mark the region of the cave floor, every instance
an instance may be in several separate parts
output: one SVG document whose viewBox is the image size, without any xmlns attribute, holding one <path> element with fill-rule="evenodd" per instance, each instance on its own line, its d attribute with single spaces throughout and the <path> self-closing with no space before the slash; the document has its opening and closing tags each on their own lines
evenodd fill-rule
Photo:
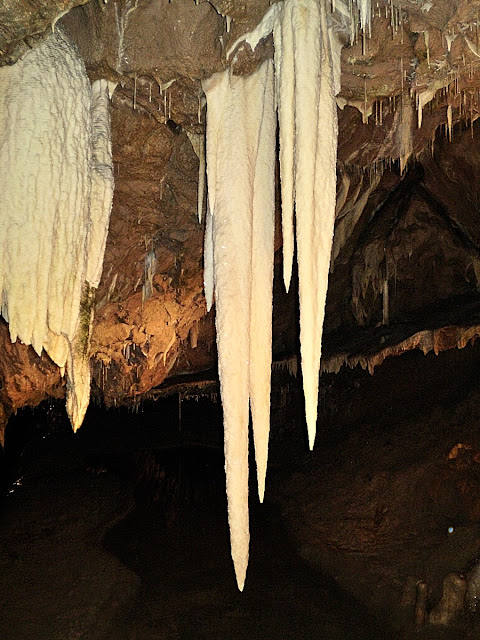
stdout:
<svg viewBox="0 0 480 640">
<path fill-rule="evenodd" d="M 417 630 L 413 626 L 413 602 L 409 603 L 403 619 L 395 618 L 409 578 L 425 580 L 430 589 L 428 611 L 439 601 L 443 578 L 451 571 L 466 571 L 480 550 L 480 386 L 478 382 L 480 345 L 439 355 L 408 354 L 383 365 L 374 377 L 353 371 L 323 380 L 324 403 L 314 453 L 306 453 L 302 435 L 288 440 L 289 405 L 277 407 L 272 424 L 271 460 L 265 504 L 259 506 L 254 485 L 251 489 L 251 554 L 244 593 L 238 593 L 230 557 L 221 447 L 164 449 L 120 450 L 121 432 L 117 413 L 111 418 L 113 438 L 107 440 L 118 454 L 88 461 L 94 449 L 106 449 L 105 440 L 95 445 L 69 433 L 32 441 L 21 456 L 23 479 L 0 504 L 0 640 L 200 640 L 204 639 L 407 640 L 479 640 L 480 614 L 462 614 L 451 628 L 429 625 Z M 131 441 L 138 447 L 139 425 L 126 414 Z M 298 412 L 292 410 L 292 422 L 298 422 Z"/>
<path fill-rule="evenodd" d="M 133 483 L 130 478 L 119 479 L 115 473 L 83 465 L 74 469 L 51 470 L 45 476 L 45 465 L 39 465 L 40 474 L 25 477 L 3 503 L 0 521 L 0 636 L 3 640 L 168 640 L 302 638 L 327 638 L 331 640 L 371 640 L 389 637 L 382 622 L 377 620 L 330 580 L 306 565 L 295 552 L 272 505 L 252 504 L 251 558 L 244 593 L 237 591 L 229 550 L 225 498 L 217 489 L 203 497 L 179 496 L 172 502 L 135 503 Z"/>
<path fill-rule="evenodd" d="M 237 591 L 229 552 L 226 507 L 220 499 L 212 506 L 202 500 L 199 505 L 164 510 L 164 505 L 134 505 L 132 487 L 108 472 L 96 473 L 90 469 L 79 469 L 39 478 L 26 479 L 6 501 L 0 521 L 0 636 L 4 640 L 165 640 L 309 638 L 327 638 L 331 640 L 371 640 L 388 638 L 384 625 L 329 580 L 310 568 L 298 557 L 279 522 L 275 509 L 267 504 L 253 508 L 251 558 L 244 593 Z"/>
<path fill-rule="evenodd" d="M 101 640 L 116 621 L 118 613 L 133 596 L 139 586 L 139 578 L 118 560 L 102 549 L 103 531 L 132 508 L 131 492 L 126 484 L 112 475 L 94 476 L 83 468 L 34 478 L 24 478 L 24 483 L 6 498 L 1 506 L 0 527 L 0 636 L 3 640 Z"/>
<path fill-rule="evenodd" d="M 180 510 L 168 524 L 155 514 L 155 508 L 137 509 L 109 532 L 105 545 L 142 577 L 142 587 L 126 623 L 128 639 L 149 640 L 160 638 L 172 640 L 213 639 L 273 639 L 326 638 L 333 640 L 388 638 L 384 625 L 329 580 L 306 565 L 296 554 L 273 508 L 267 504 L 251 508 L 251 555 L 244 592 L 240 593 L 236 587 L 229 553 L 226 508 L 214 508 L 205 504 L 192 509 Z"/>
</svg>

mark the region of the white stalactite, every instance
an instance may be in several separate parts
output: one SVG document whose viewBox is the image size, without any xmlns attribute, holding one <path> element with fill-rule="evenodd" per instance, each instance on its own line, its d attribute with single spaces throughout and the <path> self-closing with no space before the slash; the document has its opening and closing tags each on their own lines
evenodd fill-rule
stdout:
<svg viewBox="0 0 480 640">
<path fill-rule="evenodd" d="M 258 69 L 260 88 L 255 90 L 260 92 L 259 118 L 256 149 L 254 147 L 254 174 L 252 216 L 251 301 L 250 316 L 250 379 L 249 384 L 259 499 L 263 503 L 268 455 L 268 447 L 270 424 L 270 401 L 272 346 L 273 268 L 274 256 L 275 204 L 275 148 L 276 120 L 274 104 L 273 64 L 269 60 Z"/>
<path fill-rule="evenodd" d="M 14 65 L 0 69 L 0 187 L 2 194 L 0 236 L 0 287 L 2 316 L 8 321 L 11 339 L 32 345 L 39 355 L 44 348 L 52 360 L 63 370 L 69 359 L 67 405 L 76 407 L 72 421 L 74 428 L 79 427 L 83 404 L 88 404 L 87 384 L 76 385 L 76 379 L 83 379 L 84 375 L 74 371 L 78 358 L 74 345 L 78 339 L 83 345 L 90 335 L 78 335 L 81 298 L 86 281 L 97 287 L 100 278 L 113 189 L 107 104 L 103 85 L 95 86 L 92 115 L 92 93 L 82 60 L 60 29 Z"/>
<path fill-rule="evenodd" d="M 38 354 L 49 344 L 49 356 L 60 366 L 64 366 L 67 349 L 49 336 L 48 330 L 71 341 L 75 332 L 81 293 L 85 272 L 77 267 L 83 260 L 86 246 L 90 191 L 89 170 L 91 151 L 89 142 L 90 118 L 90 87 L 82 63 L 65 37 L 58 31 L 12 67 L 3 67 L 0 71 L 1 97 L 0 120 L 0 182 L 2 193 L 2 220 L 0 242 L 0 288 L 2 292 L 2 314 L 8 320 L 12 342 L 18 338 L 26 344 L 32 344 Z"/>
<path fill-rule="evenodd" d="M 89 344 L 93 319 L 93 308 L 95 296 L 95 290 L 85 283 L 81 301 L 80 316 L 76 331 L 72 341 L 68 341 L 68 351 L 66 372 L 67 378 L 66 408 L 74 433 L 82 425 L 85 414 L 89 404 L 91 384 L 91 375 L 89 353 Z"/>
<path fill-rule="evenodd" d="M 214 292 L 214 267 L 213 244 L 213 222 L 208 201 L 208 197 L 207 199 L 204 246 L 204 288 L 207 313 L 211 310 L 213 304 Z"/>
<path fill-rule="evenodd" d="M 300 336 L 305 409 L 310 449 L 314 444 L 317 416 L 318 386 L 324 313 L 335 215 L 336 181 L 337 119 L 332 57 L 327 25 L 325 3 L 312 0 L 292 0 L 292 18 L 294 27 L 295 103 L 295 190 L 297 259 L 299 272 Z M 282 134 L 280 130 L 280 144 L 282 144 Z"/>
<path fill-rule="evenodd" d="M 91 89 L 92 97 L 91 109 L 92 125 L 92 154 L 90 207 L 89 216 L 90 220 L 87 241 L 85 283 L 82 294 L 76 331 L 73 340 L 69 345 L 67 373 L 67 394 L 66 407 L 74 432 L 82 425 L 90 401 L 91 376 L 89 346 L 94 314 L 95 289 L 99 286 L 103 268 L 103 262 L 114 190 L 113 165 L 109 111 L 109 93 L 108 82 L 102 79 L 94 82 Z"/>
<path fill-rule="evenodd" d="M 198 180 L 197 199 L 197 214 L 199 223 L 202 223 L 203 213 L 203 206 L 205 191 L 205 173 L 206 169 L 205 162 L 205 137 L 203 133 L 200 134 L 186 131 L 187 135 L 192 145 L 192 147 L 199 160 Z M 201 102 L 199 99 L 199 115 L 198 119 L 200 124 Z"/>
<path fill-rule="evenodd" d="M 413 151 L 413 138 L 412 134 L 413 130 L 414 114 L 414 109 L 408 93 L 404 93 L 401 98 L 401 105 L 399 117 L 397 119 L 397 113 L 395 116 L 395 121 L 399 120 L 399 123 L 396 128 L 396 141 L 399 150 L 400 168 L 401 174 L 404 174 L 408 161 L 412 155 Z"/>
<path fill-rule="evenodd" d="M 205 173 L 206 169 L 205 162 L 205 140 L 204 135 L 200 134 L 199 139 L 199 172 L 198 183 L 197 206 L 197 212 L 199 223 L 202 223 L 203 206 L 205 190 Z"/>
<path fill-rule="evenodd" d="M 231 552 L 239 589 L 243 590 L 248 562 L 249 536 L 248 497 L 248 439 L 249 405 L 248 385 L 250 278 L 248 260 L 251 250 L 250 204 L 247 130 L 244 122 L 247 105 L 241 77 L 237 82 L 230 83 L 229 71 L 213 75 L 204 85 L 208 107 L 207 126 L 207 175 L 210 215 L 216 312 L 218 363 L 224 419 L 224 438 L 226 483 L 230 532 Z"/>
<path fill-rule="evenodd" d="M 108 231 L 114 189 L 113 166 L 109 110 L 109 82 L 103 79 L 94 82 L 92 86 L 92 121 L 93 125 L 92 148 L 92 169 L 91 173 L 92 187 L 90 202 L 90 217 L 91 225 L 88 240 L 89 244 L 87 262 L 86 280 L 94 289 L 99 286 L 103 268 L 103 261 Z"/>
<path fill-rule="evenodd" d="M 294 194 L 295 174 L 294 170 L 295 142 L 295 80 L 294 59 L 293 28 L 290 2 L 275 22 L 273 33 L 275 45 L 274 53 L 276 88 L 276 97 L 279 127 L 282 136 L 279 152 L 279 157 L 281 177 L 282 229 L 283 251 L 283 273 L 285 288 L 288 293 L 291 279 L 294 251 Z"/>
<path fill-rule="evenodd" d="M 267 457 L 269 404 L 271 329 L 266 329 L 266 321 L 271 319 L 271 280 L 273 255 L 274 165 L 274 125 L 270 62 L 266 62 L 248 78 L 232 77 L 228 71 L 215 75 L 203 83 L 207 99 L 207 167 L 208 201 L 205 243 L 205 287 L 208 309 L 211 305 L 215 288 L 217 339 L 222 400 L 224 414 L 226 470 L 232 552 L 239 588 L 243 589 L 248 556 L 248 406 L 251 401 L 260 495 L 262 500 Z M 327 0 L 287 0 L 272 6 L 258 26 L 234 44 L 227 58 L 243 39 L 254 49 L 259 40 L 274 31 L 276 99 L 280 129 L 280 157 L 284 246 L 284 279 L 287 290 L 290 284 L 294 247 L 294 208 L 295 212 L 299 284 L 302 364 L 309 443 L 313 447 L 317 415 L 318 386 L 324 313 L 335 215 L 337 130 L 336 95 L 340 86 L 340 42 L 335 30 L 327 22 Z M 370 18 L 370 0 L 358 0 L 363 27 L 367 26 Z M 341 31 L 348 21 L 346 4 L 337 1 L 336 6 L 341 10 L 336 29 Z"/>
<path fill-rule="evenodd" d="M 266 61 L 255 73 L 247 77 L 232 76 L 229 71 L 216 74 L 203 83 L 208 105 L 207 132 L 207 172 L 209 207 L 206 238 L 207 248 L 206 261 L 211 250 L 215 291 L 217 339 L 225 437 L 225 458 L 231 549 L 239 589 L 243 590 L 248 560 L 249 535 L 248 512 L 248 444 L 249 402 L 251 398 L 254 435 L 259 472 L 259 493 L 263 497 L 264 477 L 268 444 L 271 355 L 271 325 L 273 268 L 275 116 L 273 94 L 273 71 L 271 61 Z"/>
<path fill-rule="evenodd" d="M 360 26 L 365 33 L 370 27 L 371 23 L 371 0 L 357 0 L 357 5 L 359 9 L 360 19 Z"/>
<path fill-rule="evenodd" d="M 319 373 L 324 313 L 335 213 L 337 128 L 336 101 L 335 97 L 340 88 L 340 59 L 341 43 L 336 31 L 348 30 L 348 16 L 354 5 L 348 9 L 345 3 L 337 2 L 338 18 L 335 29 L 327 24 L 327 0 L 286 0 L 272 6 L 260 24 L 250 33 L 236 41 L 227 54 L 231 54 L 241 41 L 246 41 L 254 49 L 258 42 L 273 30 L 275 55 L 276 99 L 280 131 L 280 160 L 282 199 L 282 229 L 284 236 L 284 279 L 287 290 L 290 282 L 293 253 L 293 208 L 295 208 L 297 259 L 299 269 L 300 333 L 306 416 L 310 448 L 313 447 L 316 428 Z M 356 4 L 362 16 L 362 27 L 367 27 L 370 19 L 370 0 L 358 0 Z"/>
</svg>

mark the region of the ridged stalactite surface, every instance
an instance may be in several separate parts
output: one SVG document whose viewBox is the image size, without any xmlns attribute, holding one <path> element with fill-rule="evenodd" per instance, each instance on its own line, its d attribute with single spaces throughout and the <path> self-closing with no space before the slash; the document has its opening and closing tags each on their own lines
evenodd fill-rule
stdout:
<svg viewBox="0 0 480 640">
<path fill-rule="evenodd" d="M 89 399 L 90 378 L 88 349 L 93 301 L 90 285 L 97 286 L 100 278 L 112 199 L 113 185 L 106 85 L 96 86 L 93 108 L 91 87 L 82 61 L 64 33 L 59 30 L 14 65 L 0 69 L 0 182 L 2 193 L 2 224 L 0 228 L 0 279 L 1 313 L 9 324 L 10 338 L 32 346 L 39 356 L 44 350 L 63 371 L 68 360 L 67 406 L 74 428 L 80 426 Z"/>
</svg>

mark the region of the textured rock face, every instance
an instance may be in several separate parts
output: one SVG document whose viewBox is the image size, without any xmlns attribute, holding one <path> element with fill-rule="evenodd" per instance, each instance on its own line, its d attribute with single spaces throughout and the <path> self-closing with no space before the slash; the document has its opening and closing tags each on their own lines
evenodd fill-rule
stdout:
<svg viewBox="0 0 480 640">
<path fill-rule="evenodd" d="M 172 375 L 206 369 L 215 365 L 213 323 L 206 311 L 203 293 L 203 227 L 196 219 L 199 139 L 204 135 L 205 107 L 200 81 L 231 64 L 226 52 L 239 36 L 255 27 L 271 3 L 267 2 L 192 2 L 188 0 L 122 0 L 48 3 L 46 9 L 33 11 L 28 1 L 1 8 L 0 62 L 11 63 L 25 51 L 25 42 L 47 32 L 55 19 L 69 9 L 60 22 L 79 49 L 91 79 L 106 78 L 115 86 L 110 106 L 115 169 L 115 193 L 102 280 L 97 296 L 91 354 L 95 389 L 109 403 L 133 403 Z M 411 335 L 397 337 L 393 328 L 381 355 L 365 364 L 378 363 L 388 354 L 426 343 L 411 337 L 424 329 L 428 313 L 421 310 L 443 298 L 476 295 L 480 228 L 477 223 L 478 183 L 477 132 L 479 72 L 476 13 L 470 2 L 411 2 L 378 3 L 373 13 L 371 35 L 343 48 L 339 119 L 337 218 L 325 329 L 329 333 L 355 329 L 360 322 L 368 331 L 377 325 L 409 318 L 416 323 Z M 44 355 L 41 359 L 21 344 L 5 344 L 1 367 L 3 382 L 0 398 L 7 412 L 65 392 L 60 375 Z M 278 353 L 293 350 L 291 298 L 280 294 L 276 284 L 274 347 Z M 234 72 L 248 74 L 266 57 L 272 57 L 271 41 L 262 41 L 253 54 L 247 45 L 236 51 Z M 348 362 L 353 348 L 332 340 L 326 369 L 335 370 L 339 361 Z M 477 334 L 470 331 L 457 337 L 459 347 Z M 449 317 L 439 321 L 432 330 L 457 321 Z M 281 247 L 281 236 L 277 229 L 276 248 Z M 356 340 L 356 353 L 362 355 L 362 345 Z"/>
<path fill-rule="evenodd" d="M 160 383 L 175 364 L 181 342 L 187 340 L 189 329 L 205 315 L 202 274 L 203 234 L 196 216 L 196 187 L 198 161 L 188 137 L 180 125 L 170 126 L 159 121 L 158 111 L 148 111 L 142 105 L 144 96 L 139 88 L 137 108 L 133 111 L 129 96 L 121 89 L 116 90 L 112 104 L 112 126 L 118 133 L 113 149 L 116 185 L 114 203 L 115 216 L 112 220 L 107 246 L 103 280 L 97 296 L 97 312 L 92 344 L 95 355 L 95 380 L 109 402 L 137 397 Z"/>
<path fill-rule="evenodd" d="M 0 7 L 0 66 L 13 63 L 33 47 L 47 35 L 51 32 L 51 25 L 62 15 L 68 12 L 71 8 L 88 2 L 88 0 L 22 0 L 13 2 L 6 0 Z"/>
<path fill-rule="evenodd" d="M 70 13 L 62 22 L 75 41 L 89 69 L 94 73 L 113 76 L 145 73 L 162 82 L 180 78 L 202 79 L 221 69 L 221 58 L 222 50 L 221 37 L 224 30 L 224 21 L 208 2 L 197 4 L 193 2 L 160 0 L 153 1 L 127 0 L 121 2 L 98 3 L 92 2 Z"/>
</svg>

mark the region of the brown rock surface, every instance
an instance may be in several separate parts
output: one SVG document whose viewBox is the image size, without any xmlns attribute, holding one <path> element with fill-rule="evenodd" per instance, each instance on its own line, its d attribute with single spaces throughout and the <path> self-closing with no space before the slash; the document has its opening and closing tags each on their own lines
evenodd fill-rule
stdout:
<svg viewBox="0 0 480 640">
<path fill-rule="evenodd" d="M 97 294 L 97 310 L 92 340 L 92 351 L 94 355 L 95 379 L 107 402 L 131 400 L 161 383 L 174 364 L 182 341 L 186 340 L 191 327 L 205 315 L 202 274 L 203 232 L 196 215 L 196 187 L 198 171 L 198 161 L 188 137 L 180 125 L 173 129 L 159 116 L 143 107 L 141 95 L 134 111 L 129 95 L 117 88 L 112 105 L 112 127 L 118 133 L 114 140 L 115 192 L 112 216 L 106 250 L 102 282 Z M 147 266 L 148 256 L 155 262 L 149 276 Z M 172 116 L 176 116 L 175 101 L 172 97 Z"/>
<path fill-rule="evenodd" d="M 478 387 L 476 383 L 478 346 L 427 357 L 428 363 L 423 365 L 424 355 L 410 353 L 385 363 L 373 379 L 357 369 L 326 378 L 321 393 L 325 401 L 319 415 L 319 429 L 315 450 L 289 466 L 288 460 L 271 482 L 271 494 L 281 504 L 283 516 L 303 558 L 334 577 L 338 584 L 376 611 L 384 610 L 390 622 L 397 622 L 413 631 L 415 600 L 407 597 L 409 581 L 427 583 L 427 611 L 433 610 L 441 598 L 443 580 L 452 572 L 466 573 L 480 552 L 478 483 L 480 479 L 478 424 Z M 478 619 L 461 619 L 464 629 L 478 632 Z M 424 635 L 396 634 L 396 638 L 431 637 L 426 630 Z M 445 637 L 465 638 L 458 629 Z"/>
<path fill-rule="evenodd" d="M 97 3 L 92 2 L 69 13 L 62 22 L 76 44 L 87 66 L 94 75 L 116 77 L 124 75 L 148 74 L 159 83 L 181 78 L 202 79 L 222 69 L 221 60 L 222 47 L 220 37 L 224 30 L 224 21 L 208 2 L 197 3 L 187 0 L 177 0 L 173 2 L 166 0 L 128 0 L 120 2 Z"/>
<path fill-rule="evenodd" d="M 60 16 L 79 4 L 85 4 L 89 0 L 8 0 L 0 5 L 0 66 L 13 63 L 38 43 L 50 32 L 52 23 Z"/>
</svg>

